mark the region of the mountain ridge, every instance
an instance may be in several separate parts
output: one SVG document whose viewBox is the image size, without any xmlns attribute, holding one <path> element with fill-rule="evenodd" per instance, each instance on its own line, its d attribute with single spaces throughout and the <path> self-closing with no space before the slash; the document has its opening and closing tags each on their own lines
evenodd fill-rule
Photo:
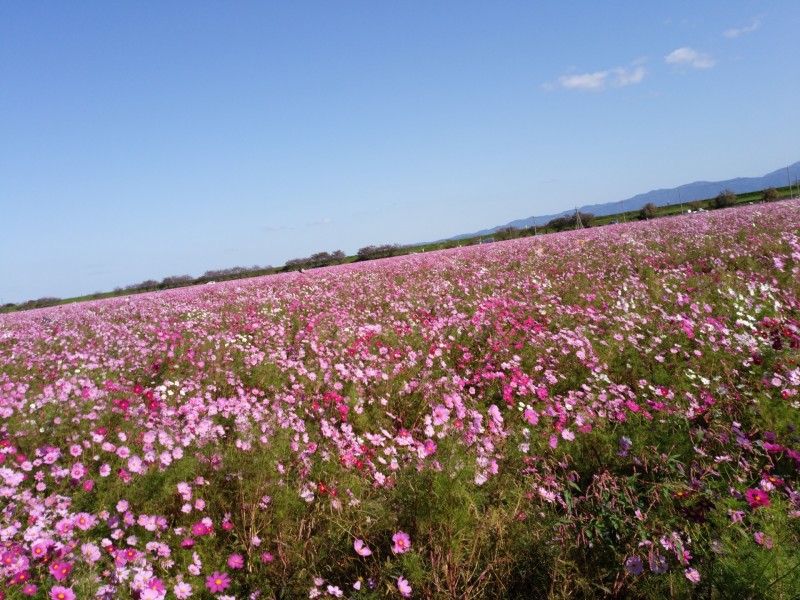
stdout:
<svg viewBox="0 0 800 600">
<path fill-rule="evenodd" d="M 622 212 L 638 210 L 649 203 L 662 206 L 681 202 L 685 203 L 715 197 L 721 190 L 730 189 L 738 194 L 762 190 L 771 187 L 785 187 L 790 181 L 793 186 L 800 174 L 800 161 L 779 169 L 760 177 L 740 177 L 719 181 L 697 181 L 672 188 L 656 189 L 621 200 L 604 203 L 579 206 L 579 211 L 601 216 Z M 525 228 L 544 225 L 552 219 L 573 214 L 574 208 L 549 215 L 533 216 L 511 221 L 505 224 L 471 233 L 461 234 L 446 239 L 456 240 L 492 234 L 505 227 Z"/>
</svg>

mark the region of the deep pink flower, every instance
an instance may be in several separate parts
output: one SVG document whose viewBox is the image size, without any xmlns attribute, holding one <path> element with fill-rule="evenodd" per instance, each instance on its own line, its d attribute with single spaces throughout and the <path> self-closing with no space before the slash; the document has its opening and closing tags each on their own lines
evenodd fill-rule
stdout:
<svg viewBox="0 0 800 600">
<path fill-rule="evenodd" d="M 244 561 L 243 557 L 239 554 L 232 554 L 228 559 L 227 563 L 230 568 L 235 569 L 241 569 L 244 565 Z"/>
<path fill-rule="evenodd" d="M 15 584 L 22 584 L 28 581 L 31 577 L 29 571 L 18 571 L 12 578 L 12 582 Z"/>
<path fill-rule="evenodd" d="M 32 596 L 36 594 L 38 590 L 38 587 L 34 584 L 27 584 L 22 588 L 22 593 L 25 595 Z"/>
<path fill-rule="evenodd" d="M 392 549 L 393 553 L 404 553 L 410 550 L 411 544 L 410 535 L 402 531 L 399 531 L 391 537 L 394 543 Z"/>
<path fill-rule="evenodd" d="M 49 570 L 50 572 L 57 581 L 65 580 L 73 568 L 71 564 L 67 562 L 55 561 L 50 565 Z"/>
<path fill-rule="evenodd" d="M 231 581 L 227 573 L 220 573 L 215 571 L 214 573 L 206 578 L 206 587 L 213 593 L 215 593 L 223 591 L 230 586 Z"/>
<path fill-rule="evenodd" d="M 66 588 L 62 586 L 55 586 L 51 589 L 50 596 L 52 600 L 75 600 L 75 594 L 71 588 Z"/>
<path fill-rule="evenodd" d="M 198 536 L 198 537 L 204 535 L 209 534 L 211 531 L 209 527 L 205 523 L 201 522 L 198 522 L 193 525 L 192 530 L 193 535 Z"/>
<path fill-rule="evenodd" d="M 745 497 L 751 508 L 757 508 L 763 506 L 767 507 L 771 505 L 768 495 L 765 491 L 758 489 L 748 489 L 745 494 Z"/>
<path fill-rule="evenodd" d="M 274 557 L 271 553 L 267 552 L 265 552 L 261 554 L 261 558 L 264 563 L 266 564 L 270 563 L 274 561 Z"/>
</svg>

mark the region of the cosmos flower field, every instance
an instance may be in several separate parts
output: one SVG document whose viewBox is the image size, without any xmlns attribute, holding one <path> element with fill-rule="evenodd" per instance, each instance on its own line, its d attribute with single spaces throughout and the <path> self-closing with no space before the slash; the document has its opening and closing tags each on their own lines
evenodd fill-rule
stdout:
<svg viewBox="0 0 800 600">
<path fill-rule="evenodd" d="M 632 597 L 789 598 L 800 592 L 800 419 L 800 202 L 790 201 L 638 223 L 623 224 L 484 245 L 0 316 L 0 598 L 140 598 L 430 598 Z"/>
</svg>

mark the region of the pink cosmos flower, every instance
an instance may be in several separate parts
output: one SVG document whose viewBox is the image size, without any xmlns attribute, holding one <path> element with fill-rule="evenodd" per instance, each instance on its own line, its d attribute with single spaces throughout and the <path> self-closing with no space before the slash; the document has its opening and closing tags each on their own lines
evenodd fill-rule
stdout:
<svg viewBox="0 0 800 600">
<path fill-rule="evenodd" d="M 175 585 L 173 590 L 176 596 L 180 600 L 184 600 L 192 595 L 192 586 L 185 582 L 180 582 Z"/>
<path fill-rule="evenodd" d="M 244 561 L 243 557 L 239 554 L 232 554 L 228 559 L 227 563 L 230 568 L 235 569 L 241 569 L 244 565 Z"/>
<path fill-rule="evenodd" d="M 49 570 L 51 574 L 57 581 L 61 581 L 65 580 L 73 568 L 71 564 L 67 562 L 55 561 L 50 565 Z"/>
<path fill-rule="evenodd" d="M 754 538 L 757 543 L 764 546 L 768 549 L 771 549 L 773 545 L 773 541 L 771 537 L 767 536 L 762 532 L 759 531 L 754 534 Z"/>
<path fill-rule="evenodd" d="M 37 586 L 33 584 L 27 584 L 23 587 L 22 592 L 23 594 L 28 596 L 32 596 L 36 594 L 38 590 Z"/>
<path fill-rule="evenodd" d="M 411 596 L 412 590 L 411 586 L 409 584 L 408 580 L 400 576 L 397 581 L 397 586 L 398 590 L 403 597 L 407 598 Z"/>
<path fill-rule="evenodd" d="M 24 570 L 18 572 L 13 576 L 11 580 L 13 584 L 19 585 L 24 583 L 28 581 L 31 577 L 29 572 Z"/>
<path fill-rule="evenodd" d="M 735 511 L 729 508 L 728 513 L 733 523 L 739 523 L 743 522 L 743 519 L 745 515 L 744 511 L 739 510 Z"/>
<path fill-rule="evenodd" d="M 688 580 L 693 583 L 699 583 L 701 578 L 699 572 L 693 568 L 689 568 L 685 570 L 685 575 Z"/>
<path fill-rule="evenodd" d="M 354 551 L 361 556 L 368 556 L 372 554 L 372 551 L 365 545 L 364 541 L 360 539 L 356 539 L 354 543 Z"/>
<path fill-rule="evenodd" d="M 402 531 L 399 531 L 392 536 L 393 543 L 392 551 L 397 554 L 406 552 L 410 550 L 411 544 L 410 535 Z"/>
<path fill-rule="evenodd" d="M 51 589 L 50 596 L 51 600 L 75 600 L 75 594 L 71 588 L 66 588 L 62 586 L 55 586 Z"/>
<path fill-rule="evenodd" d="M 193 535 L 198 536 L 198 537 L 210 533 L 210 529 L 202 522 L 198 522 L 193 525 L 192 530 Z"/>
<path fill-rule="evenodd" d="M 220 573 L 215 571 L 214 573 L 206 578 L 206 587 L 213 593 L 222 592 L 230 586 L 231 580 L 227 574 L 228 573 Z"/>
<path fill-rule="evenodd" d="M 433 415 L 433 424 L 438 426 L 445 423 L 449 420 L 450 412 L 444 405 L 440 404 L 434 408 Z"/>
<path fill-rule="evenodd" d="M 274 561 L 274 557 L 271 553 L 267 552 L 265 552 L 261 554 L 262 563 L 263 562 L 266 564 L 270 563 Z"/>
<path fill-rule="evenodd" d="M 766 507 L 771 505 L 768 495 L 765 491 L 758 489 L 748 489 L 745 493 L 745 497 L 751 508 L 757 508 L 762 506 Z"/>
</svg>

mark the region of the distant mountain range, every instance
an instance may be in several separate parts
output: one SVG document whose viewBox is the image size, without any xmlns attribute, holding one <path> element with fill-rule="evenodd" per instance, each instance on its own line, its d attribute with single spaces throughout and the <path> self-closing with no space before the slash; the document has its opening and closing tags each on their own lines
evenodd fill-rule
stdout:
<svg viewBox="0 0 800 600">
<path fill-rule="evenodd" d="M 788 185 L 790 176 L 792 185 L 800 175 L 800 161 L 788 167 L 784 167 L 760 177 L 746 177 L 714 182 L 700 181 L 680 186 L 676 188 L 655 190 L 618 201 L 601 204 L 586 205 L 579 208 L 580 212 L 591 213 L 598 217 L 621 212 L 626 211 L 638 210 L 650 202 L 658 206 L 678 203 L 680 199 L 683 203 L 715 197 L 722 190 L 729 189 L 738 194 L 762 190 L 771 187 L 784 187 Z M 455 240 L 490 234 L 506 227 L 524 228 L 543 225 L 555 218 L 573 214 L 575 209 L 570 209 L 558 213 L 515 220 L 505 224 L 471 233 L 461 234 L 448 239 Z"/>
</svg>

